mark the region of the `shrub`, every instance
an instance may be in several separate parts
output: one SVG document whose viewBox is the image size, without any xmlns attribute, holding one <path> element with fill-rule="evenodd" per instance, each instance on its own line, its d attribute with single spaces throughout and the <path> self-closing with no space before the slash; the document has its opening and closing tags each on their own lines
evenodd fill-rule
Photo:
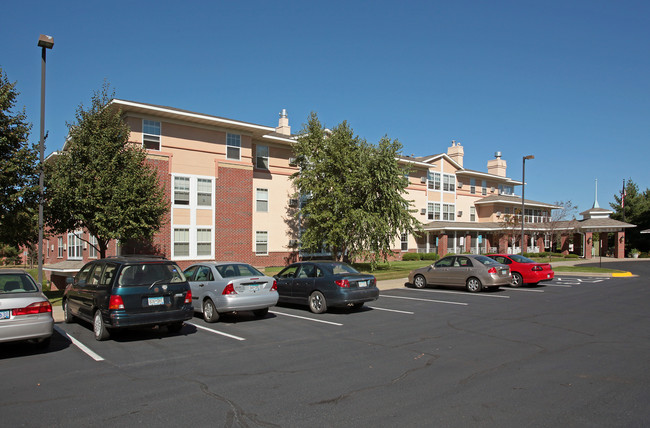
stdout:
<svg viewBox="0 0 650 428">
<path fill-rule="evenodd" d="M 421 259 L 424 260 L 435 261 L 439 259 L 439 255 L 436 253 L 423 253 Z"/>
<path fill-rule="evenodd" d="M 581 257 L 577 254 L 567 254 L 567 255 L 563 257 L 569 259 L 577 259 Z"/>
<path fill-rule="evenodd" d="M 454 253 L 446 253 L 444 257 L 455 255 L 457 254 Z"/>
<path fill-rule="evenodd" d="M 421 253 L 411 253 L 407 252 L 402 254 L 402 260 L 405 261 L 417 261 L 422 259 L 421 257 Z"/>
</svg>

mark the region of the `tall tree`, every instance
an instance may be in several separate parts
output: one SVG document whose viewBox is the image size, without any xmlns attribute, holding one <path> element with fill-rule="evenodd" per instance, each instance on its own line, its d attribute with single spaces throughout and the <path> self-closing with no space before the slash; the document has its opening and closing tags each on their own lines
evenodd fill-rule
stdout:
<svg viewBox="0 0 650 428">
<path fill-rule="evenodd" d="M 304 126 L 294 150 L 300 171 L 291 177 L 304 202 L 300 212 L 304 230 L 300 239 L 302 250 L 318 252 L 324 248 L 330 250 L 334 257 L 353 260 L 359 258 L 368 259 L 374 268 L 378 260 L 386 260 L 391 252 L 391 244 L 403 233 L 417 233 L 420 225 L 411 214 L 409 201 L 404 198 L 407 182 L 404 171 L 397 162 L 396 158 L 402 147 L 398 141 L 383 138 L 376 147 L 357 137 L 345 120 L 331 131 L 324 129 L 315 113 L 311 113 L 308 123 Z"/>
<path fill-rule="evenodd" d="M 35 215 L 35 207 L 38 202 L 38 152 L 36 146 L 28 142 L 31 125 L 26 120 L 24 109 L 20 112 L 13 111 L 19 94 L 16 90 L 16 83 L 10 83 L 4 71 L 0 68 L 0 242 L 17 246 L 36 242 L 38 238 L 37 219 Z"/>
<path fill-rule="evenodd" d="M 48 167 L 46 196 L 47 202 L 47 222 L 54 232 L 63 233 L 83 228 L 97 238 L 97 249 L 103 259 L 106 255 L 108 244 L 112 239 L 149 239 L 159 228 L 168 208 L 163 189 L 159 182 L 156 170 L 146 162 L 146 154 L 143 149 L 128 142 L 130 129 L 122 119 L 120 111 L 111 107 L 109 103 L 115 94 L 109 94 L 109 85 L 104 83 L 102 89 L 94 93 L 91 106 L 86 109 L 83 104 L 78 107 L 75 122 L 69 125 L 69 135 L 63 150 Z"/>
<path fill-rule="evenodd" d="M 650 189 L 646 188 L 645 192 L 640 191 L 638 185 L 631 180 L 633 179 L 628 179 L 622 192 L 618 195 L 613 195 L 616 203 L 610 203 L 610 207 L 616 212 L 611 217 L 616 220 L 623 221 L 636 225 L 636 228 L 626 230 L 626 250 L 628 251 L 633 248 L 643 251 L 650 251 L 650 240 L 647 235 L 643 235 L 639 232 L 650 228 Z"/>
</svg>

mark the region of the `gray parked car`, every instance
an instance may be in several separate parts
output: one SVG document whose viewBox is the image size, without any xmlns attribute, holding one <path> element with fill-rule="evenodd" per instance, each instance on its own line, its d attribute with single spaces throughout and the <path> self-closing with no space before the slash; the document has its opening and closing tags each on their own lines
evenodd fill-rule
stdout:
<svg viewBox="0 0 650 428">
<path fill-rule="evenodd" d="M 429 266 L 413 270 L 409 275 L 409 282 L 417 288 L 423 288 L 429 285 L 436 286 L 459 286 L 464 287 L 471 292 L 478 292 L 486 288 L 496 288 L 510 284 L 512 280 L 510 270 L 508 266 L 501 264 L 485 255 L 451 255 L 443 258 Z"/>
<path fill-rule="evenodd" d="M 28 340 L 43 348 L 48 346 L 52 335 L 54 322 L 52 314 L 52 308 L 50 302 L 30 275 L 22 269 L 2 269 L 0 273 L 0 342 L 4 342 Z"/>
<path fill-rule="evenodd" d="M 206 322 L 216 322 L 222 313 L 245 311 L 252 311 L 255 316 L 261 318 L 267 315 L 269 307 L 276 305 L 278 300 L 277 286 L 274 278 L 266 276 L 252 266 L 244 263 L 232 262 L 205 262 L 190 266 L 184 272 L 190 284 L 193 298 L 192 302 L 194 311 L 202 313 Z"/>
</svg>

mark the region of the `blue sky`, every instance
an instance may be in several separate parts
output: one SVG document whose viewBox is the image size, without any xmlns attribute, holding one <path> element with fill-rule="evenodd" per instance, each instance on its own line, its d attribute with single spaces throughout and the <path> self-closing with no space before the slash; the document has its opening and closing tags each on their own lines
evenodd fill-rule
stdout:
<svg viewBox="0 0 650 428">
<path fill-rule="evenodd" d="M 67 1 L 47 2 L 26 0 L 5 5 L 0 30 L 0 65 L 21 93 L 18 102 L 33 123 L 32 140 L 38 141 L 40 97 L 40 49 L 36 45 L 39 34 L 52 35 L 56 44 L 47 56 L 46 128 L 49 132 L 46 153 L 60 149 L 79 103 L 87 104 L 106 78 L 119 98 L 170 106 L 275 127 L 280 109 L 287 108 L 293 132 L 299 131 L 311 111 L 317 112 L 322 122 L 330 128 L 346 119 L 358 135 L 374 143 L 385 135 L 404 144 L 403 154 L 420 156 L 445 152 L 452 139 L 464 144 L 466 168 L 485 171 L 487 162 L 499 150 L 508 164 L 508 177 L 521 180 L 522 157 L 532 153 L 536 158 L 526 163 L 526 198 L 547 202 L 572 200 L 582 211 L 593 206 L 594 180 L 598 178 L 598 202 L 606 209 L 629 177 L 643 190 L 650 186 L 650 54 L 650 1 L 524 1 L 338 1 L 316 2 L 292 1 L 155 1 Z"/>
</svg>

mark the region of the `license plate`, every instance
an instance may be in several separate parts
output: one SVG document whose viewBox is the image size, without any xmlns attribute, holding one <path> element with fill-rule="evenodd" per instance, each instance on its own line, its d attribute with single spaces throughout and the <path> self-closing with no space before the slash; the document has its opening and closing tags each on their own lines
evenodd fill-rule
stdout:
<svg viewBox="0 0 650 428">
<path fill-rule="evenodd" d="M 358 287 L 363 288 L 361 287 L 366 287 L 368 286 L 368 282 L 366 281 L 358 281 Z"/>
<path fill-rule="evenodd" d="M 150 306 L 163 305 L 164 303 L 164 297 L 151 297 L 149 298 L 148 299 L 148 305 Z"/>
<path fill-rule="evenodd" d="M 9 319 L 10 317 L 10 313 L 12 313 L 8 310 L 4 310 L 6 311 L 0 311 L 0 320 L 3 319 Z"/>
<path fill-rule="evenodd" d="M 259 285 L 251 285 L 250 284 L 249 289 L 251 292 L 255 292 L 259 291 Z"/>
<path fill-rule="evenodd" d="M 505 275 L 509 272 L 506 270 L 501 270 L 501 274 L 504 275 Z"/>
</svg>

